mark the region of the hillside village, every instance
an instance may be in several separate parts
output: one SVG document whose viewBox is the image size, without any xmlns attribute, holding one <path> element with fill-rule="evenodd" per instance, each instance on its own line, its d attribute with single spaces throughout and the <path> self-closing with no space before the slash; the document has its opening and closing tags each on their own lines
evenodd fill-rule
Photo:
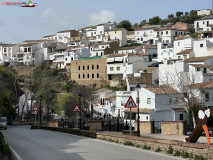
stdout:
<svg viewBox="0 0 213 160">
<path fill-rule="evenodd" d="M 208 107 L 212 107 L 213 97 L 213 17 L 207 9 L 199 12 L 203 17 L 194 21 L 194 24 L 189 24 L 178 22 L 176 24 L 160 25 L 146 25 L 141 28 L 135 28 L 134 31 L 128 31 L 124 28 L 117 28 L 116 24 L 111 22 L 85 27 L 78 30 L 67 30 L 59 31 L 55 34 L 45 36 L 39 40 L 26 40 L 19 44 L 0 44 L 0 64 L 16 68 L 20 67 L 25 68 L 30 68 L 37 67 L 44 63 L 48 63 L 52 67 L 69 76 L 70 80 L 82 85 L 95 89 L 95 93 L 98 98 L 94 101 L 91 104 L 95 113 L 100 116 L 119 117 L 129 119 L 130 114 L 130 110 L 124 107 L 128 99 L 131 95 L 134 101 L 139 102 L 140 121 L 183 121 L 187 119 L 187 112 L 193 111 L 193 106 L 198 103 L 202 106 Z M 132 113 L 133 120 L 137 118 L 137 109 L 133 108 Z M 191 37 L 192 32 L 188 30 L 192 27 L 197 35 L 195 38 Z"/>
</svg>

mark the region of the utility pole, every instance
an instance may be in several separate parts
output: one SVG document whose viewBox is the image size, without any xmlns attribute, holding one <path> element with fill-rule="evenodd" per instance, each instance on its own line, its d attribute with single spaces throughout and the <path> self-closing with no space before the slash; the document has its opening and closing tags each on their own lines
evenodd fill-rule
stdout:
<svg viewBox="0 0 213 160">
<path fill-rule="evenodd" d="M 42 108 L 41 103 L 42 99 L 42 95 L 40 95 L 40 127 L 42 124 Z"/>
</svg>

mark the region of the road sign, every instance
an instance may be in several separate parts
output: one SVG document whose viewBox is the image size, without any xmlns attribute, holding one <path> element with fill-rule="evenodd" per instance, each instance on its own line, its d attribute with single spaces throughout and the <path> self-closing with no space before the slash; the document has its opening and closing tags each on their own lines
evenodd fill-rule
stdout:
<svg viewBox="0 0 213 160">
<path fill-rule="evenodd" d="M 73 112 L 81 112 L 81 111 L 80 107 L 76 104 L 74 109 Z"/>
<path fill-rule="evenodd" d="M 125 103 L 125 108 L 133 108 L 137 107 L 137 106 L 134 101 L 132 97 L 130 96 L 126 104 Z"/>
<path fill-rule="evenodd" d="M 36 115 L 38 113 L 38 109 L 36 105 L 33 109 L 34 114 Z"/>
</svg>

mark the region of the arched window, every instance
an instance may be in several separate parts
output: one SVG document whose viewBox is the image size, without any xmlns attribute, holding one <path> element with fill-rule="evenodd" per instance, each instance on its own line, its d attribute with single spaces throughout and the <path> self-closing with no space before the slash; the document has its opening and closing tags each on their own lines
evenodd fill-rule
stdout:
<svg viewBox="0 0 213 160">
<path fill-rule="evenodd" d="M 87 78 L 89 78 L 89 74 L 87 74 Z"/>
<path fill-rule="evenodd" d="M 97 65 L 97 69 L 99 69 L 99 65 Z"/>
<path fill-rule="evenodd" d="M 80 78 L 80 73 L 78 76 L 79 80 Z"/>
<path fill-rule="evenodd" d="M 85 66 L 83 66 L 83 70 L 85 70 Z"/>
<path fill-rule="evenodd" d="M 83 78 L 85 78 L 85 74 L 83 74 Z"/>
<path fill-rule="evenodd" d="M 80 66 L 78 66 L 78 70 L 80 70 Z"/>
<path fill-rule="evenodd" d="M 97 78 L 99 78 L 99 74 L 97 72 Z"/>
<path fill-rule="evenodd" d="M 92 78 L 94 78 L 94 74 L 92 74 Z"/>
<path fill-rule="evenodd" d="M 94 70 L 94 65 L 92 65 L 92 70 Z"/>
<path fill-rule="evenodd" d="M 89 70 L 89 64 L 87 67 L 87 70 Z"/>
</svg>

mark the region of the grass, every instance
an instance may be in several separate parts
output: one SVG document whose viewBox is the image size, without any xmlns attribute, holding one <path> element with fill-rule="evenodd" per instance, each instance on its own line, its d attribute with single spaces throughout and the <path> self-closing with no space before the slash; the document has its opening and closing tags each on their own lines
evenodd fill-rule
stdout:
<svg viewBox="0 0 213 160">
<path fill-rule="evenodd" d="M 167 153 L 169 154 L 173 154 L 173 149 L 171 145 L 168 147 Z"/>
</svg>

